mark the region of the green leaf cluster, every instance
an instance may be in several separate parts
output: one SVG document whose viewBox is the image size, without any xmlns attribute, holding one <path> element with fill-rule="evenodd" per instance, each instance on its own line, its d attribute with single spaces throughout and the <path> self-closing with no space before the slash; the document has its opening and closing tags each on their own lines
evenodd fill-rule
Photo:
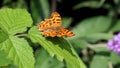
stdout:
<svg viewBox="0 0 120 68">
<path fill-rule="evenodd" d="M 30 27 L 32 24 L 32 20 L 30 14 L 24 9 L 16 9 L 4 8 L 0 10 L 0 51 L 1 57 L 0 66 L 9 65 L 7 64 L 12 64 L 16 65 L 20 68 L 34 68 L 34 65 L 35 61 L 33 55 L 33 51 L 29 44 L 28 43 L 25 39 L 26 38 L 19 38 L 19 36 L 16 36 L 20 34 L 18 33 L 22 33 L 26 31 L 28 27 Z"/>
<path fill-rule="evenodd" d="M 65 61 L 67 68 L 86 68 L 86 67 L 82 61 L 77 54 L 72 46 L 66 38 L 57 38 L 59 37 L 52 38 L 48 37 L 48 38 L 42 36 L 40 32 L 39 32 L 37 27 L 35 26 L 33 26 L 29 31 L 28 28 L 29 27 L 31 27 L 33 22 L 31 17 L 29 13 L 24 9 L 16 9 L 4 8 L 0 10 L 0 53 L 1 61 L 0 65 L 2 66 L 6 66 L 16 68 L 16 67 L 23 68 L 43 68 L 41 67 L 48 68 L 62 68 L 66 65 L 63 64 L 63 60 Z M 40 49 L 40 51 L 40 55 L 37 53 L 37 55 L 35 58 L 34 55 L 33 50 L 29 44 L 27 38 L 28 38 L 34 43 L 39 43 L 44 49 Z M 49 63 L 47 62 L 51 62 L 51 65 L 47 65 L 47 66 L 45 65 Z M 52 57 L 56 57 L 58 60 L 51 58 Z M 65 19 L 69 21 L 68 22 L 72 21 L 70 20 L 72 19 Z M 51 55 L 46 54 L 45 50 Z M 66 28 L 69 24 L 65 24 Z M 45 59 L 41 59 L 41 58 L 45 58 L 46 56 L 46 62 Z M 36 58 L 36 62 L 35 64 L 35 60 Z M 12 66 L 8 66 L 11 65 L 12 63 Z M 39 52 L 39 51 L 35 51 L 38 52 Z M 44 64 L 42 63 L 45 62 Z M 40 64 L 42 65 L 37 65 Z M 27 34 L 28 31 L 28 35 Z"/>
<path fill-rule="evenodd" d="M 89 0 L 79 1 L 74 5 L 73 5 L 75 1 L 67 1 L 68 5 L 72 3 L 72 8 L 69 17 L 64 17 L 64 12 L 68 11 L 69 7 L 69 5 L 67 9 L 63 7 L 61 7 L 65 0 L 57 1 L 55 6 L 53 7 L 57 7 L 58 12 L 61 13 L 62 19 L 62 26 L 69 29 L 75 33 L 74 37 L 67 38 L 63 37 L 62 38 L 54 37 L 53 38 L 49 37 L 43 37 L 36 26 L 37 23 L 48 17 L 53 9 L 51 8 L 53 4 L 51 3 L 56 0 L 54 0 L 48 1 L 50 0 L 30 0 L 27 2 L 23 0 L 19 0 L 15 1 L 11 0 L 3 0 L 2 7 L 2 9 L 0 9 L 0 58 L 0 67 L 7 68 L 87 68 L 85 67 L 94 68 L 118 68 L 120 67 L 120 63 L 119 56 L 115 53 L 110 51 L 106 48 L 108 39 L 113 39 L 114 35 L 118 33 L 120 30 L 120 21 L 119 17 L 120 13 L 120 0 L 113 0 L 109 2 L 110 1 L 104 0 Z M 27 11 L 24 9 L 8 9 L 10 8 L 4 9 L 3 7 L 21 8 L 25 8 L 29 10 Z M 83 15 L 78 16 L 78 15 L 83 12 L 81 10 L 89 12 Z M 80 19 L 78 23 L 77 21 L 76 23 L 76 17 L 78 17 L 77 19 Z M 99 9 L 101 12 L 97 13 Z M 94 11 L 93 12 L 89 11 L 90 10 Z M 62 12 L 60 12 L 61 10 L 62 8 Z M 65 15 L 69 14 L 69 13 L 65 14 Z M 76 16 L 73 14 L 77 14 Z M 83 9 L 88 9 L 86 10 Z M 30 13 L 27 12 L 29 11 Z"/>
</svg>

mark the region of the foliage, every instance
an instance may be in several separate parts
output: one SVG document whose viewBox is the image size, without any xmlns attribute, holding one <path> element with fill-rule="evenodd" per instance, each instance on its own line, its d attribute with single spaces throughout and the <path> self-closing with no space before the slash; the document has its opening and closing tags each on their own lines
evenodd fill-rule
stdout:
<svg viewBox="0 0 120 68">
<path fill-rule="evenodd" d="M 54 6 L 56 6 L 59 13 L 61 14 L 62 18 L 62 23 L 63 27 L 68 28 L 75 33 L 75 36 L 73 37 L 68 38 L 64 37 L 58 38 L 60 37 L 43 37 L 41 33 L 38 29 L 36 25 L 37 24 L 45 18 L 49 17 L 50 13 L 50 11 L 53 11 L 53 8 L 50 7 L 53 5 L 49 0 L 28 0 L 30 1 L 24 0 L 15 0 L 17 1 L 9 0 L 3 0 L 0 11 L 0 67 L 7 68 L 88 68 L 119 68 L 120 66 L 120 62 L 119 58 L 120 58 L 116 53 L 110 51 L 106 48 L 106 44 L 109 39 L 113 39 L 114 35 L 120 31 L 120 21 L 119 17 L 120 13 L 120 1 L 118 0 L 109 1 L 105 0 L 90 0 L 76 1 L 77 3 L 76 2 L 73 6 L 72 4 L 72 9 L 73 10 L 69 11 L 69 2 L 71 4 L 75 2 L 75 1 L 67 1 L 66 6 L 62 7 L 62 10 L 60 10 L 62 5 L 59 5 L 65 2 L 65 0 L 58 1 L 55 3 L 59 6 L 58 7 L 54 4 Z M 106 13 L 107 14 L 97 14 L 96 10 L 99 10 L 97 9 L 102 10 L 100 9 L 104 9 L 108 12 L 102 11 Z M 82 9 L 86 9 L 87 13 L 84 14 L 84 16 L 79 15 L 81 11 L 78 10 L 84 10 Z M 88 13 L 92 15 L 89 11 L 90 10 L 94 11 L 92 16 L 85 17 Z M 65 17 L 64 12 L 68 11 L 66 14 L 69 13 L 71 14 Z M 77 18 L 79 20 L 75 21 L 77 16 L 82 16 Z M 74 16 L 75 12 L 77 14 L 75 18 Z M 52 2 L 56 0 L 51 0 Z M 67 9 L 64 7 L 68 7 Z"/>
<path fill-rule="evenodd" d="M 0 26 L 1 34 L 0 32 L 1 36 L 0 34 L 2 40 L 1 41 L 0 46 L 0 50 L 4 52 L 6 56 L 5 56 L 8 60 L 9 58 L 8 62 L 10 60 L 13 62 L 9 63 L 9 64 L 13 63 L 17 65 L 18 66 L 20 67 L 18 68 L 33 68 L 34 66 L 34 62 L 33 51 L 28 43 L 24 38 L 20 38 L 16 36 L 14 36 L 18 33 L 22 33 L 26 31 L 27 27 L 30 27 L 32 24 L 32 20 L 29 13 L 24 9 L 11 9 L 5 8 L 7 9 L 1 9 L 0 12 Z M 5 62 L 8 63 L 7 61 Z M 1 66 L 3 66 L 2 64 Z"/>
<path fill-rule="evenodd" d="M 40 34 L 40 33 L 36 27 L 34 27 L 32 28 L 31 29 L 28 34 L 28 35 L 33 42 L 39 42 L 37 43 L 42 44 L 40 45 L 44 47 L 42 48 L 45 48 L 52 57 L 56 55 L 57 59 L 61 61 L 63 61 L 63 58 L 65 60 L 68 68 L 84 68 L 84 66 L 81 61 L 78 57 L 74 50 L 73 51 L 73 47 L 67 42 L 68 41 L 62 38 L 56 38 L 58 37 L 52 38 L 48 38 L 50 37 L 46 38 L 41 35 Z M 75 62 L 70 62 L 70 61 L 74 61 Z"/>
</svg>

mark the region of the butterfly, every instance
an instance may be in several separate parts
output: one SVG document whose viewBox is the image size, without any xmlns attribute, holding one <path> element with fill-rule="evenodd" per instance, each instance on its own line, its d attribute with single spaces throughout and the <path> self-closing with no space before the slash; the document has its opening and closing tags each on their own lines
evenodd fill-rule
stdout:
<svg viewBox="0 0 120 68">
<path fill-rule="evenodd" d="M 38 26 L 39 31 L 41 31 L 43 36 L 48 37 L 48 36 L 51 37 L 56 37 L 54 36 L 60 37 L 65 36 L 70 37 L 76 35 L 71 31 L 69 30 L 64 28 L 63 26 L 62 28 L 62 23 L 60 14 L 57 12 L 53 12 L 49 18 L 47 18 L 39 23 Z"/>
</svg>

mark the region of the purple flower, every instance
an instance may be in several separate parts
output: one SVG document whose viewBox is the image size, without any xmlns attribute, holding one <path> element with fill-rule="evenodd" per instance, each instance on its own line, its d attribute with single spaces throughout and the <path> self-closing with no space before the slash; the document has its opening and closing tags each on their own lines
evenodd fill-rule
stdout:
<svg viewBox="0 0 120 68">
<path fill-rule="evenodd" d="M 107 47 L 108 49 L 115 52 L 120 56 L 120 33 L 116 34 L 118 35 L 115 35 L 113 40 L 108 40 Z"/>
</svg>

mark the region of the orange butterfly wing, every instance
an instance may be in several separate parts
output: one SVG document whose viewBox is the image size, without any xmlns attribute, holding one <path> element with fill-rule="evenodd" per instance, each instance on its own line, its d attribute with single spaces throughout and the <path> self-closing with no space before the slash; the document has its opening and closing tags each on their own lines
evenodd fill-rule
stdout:
<svg viewBox="0 0 120 68">
<path fill-rule="evenodd" d="M 61 23 L 62 25 L 60 14 L 56 12 L 53 12 L 51 15 L 51 17 L 46 19 L 39 24 L 38 25 L 40 31 L 42 31 L 48 29 L 54 28 L 61 27 Z"/>
<path fill-rule="evenodd" d="M 64 36 L 71 37 L 75 35 L 73 32 L 63 28 L 59 29 L 57 32 L 57 36 L 60 37 Z"/>
<path fill-rule="evenodd" d="M 51 37 L 55 37 L 57 35 L 56 31 L 55 31 L 51 29 L 46 29 L 48 30 L 45 30 L 42 34 L 46 37 L 50 36 Z"/>
<path fill-rule="evenodd" d="M 56 36 L 60 37 L 65 36 L 70 37 L 75 35 L 73 32 L 66 29 L 61 26 L 62 24 L 61 18 L 59 13 L 55 12 L 54 11 L 51 15 L 51 17 L 46 19 L 39 24 L 38 25 L 39 30 L 43 32 L 41 33 L 46 37 L 50 36 L 51 37 L 55 37 Z"/>
</svg>

